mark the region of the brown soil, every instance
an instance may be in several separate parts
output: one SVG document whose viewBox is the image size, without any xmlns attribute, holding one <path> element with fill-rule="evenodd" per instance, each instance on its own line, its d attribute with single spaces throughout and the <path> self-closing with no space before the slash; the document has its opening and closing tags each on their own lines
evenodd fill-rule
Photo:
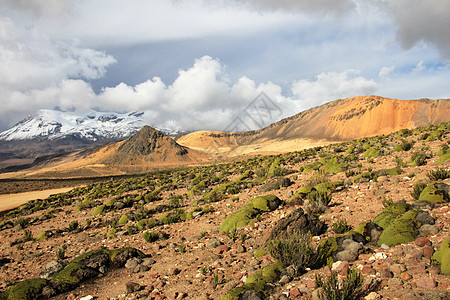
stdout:
<svg viewBox="0 0 450 300">
<path fill-rule="evenodd" d="M 255 224 L 240 229 L 236 241 L 217 231 L 225 218 L 258 195 L 273 194 L 286 202 L 313 174 L 300 172 L 300 168 L 321 158 L 293 162 L 283 166 L 293 172 L 287 176 L 293 181 L 294 185 L 263 193 L 259 192 L 260 185 L 246 186 L 237 195 L 229 195 L 223 200 L 211 204 L 214 211 L 194 219 L 174 224 L 159 226 L 155 230 L 169 233 L 170 239 L 149 243 L 144 240 L 142 231 L 132 235 L 117 235 L 112 238 L 106 238 L 106 234 L 112 230 L 111 221 L 128 212 L 135 212 L 136 208 L 131 207 L 108 212 L 98 217 L 90 216 L 92 209 L 75 212 L 81 200 L 74 200 L 72 204 L 55 209 L 46 209 L 27 216 L 40 216 L 50 211 L 55 218 L 40 220 L 27 227 L 35 237 L 45 230 L 67 228 L 71 222 L 77 221 L 84 230 L 68 232 L 40 241 L 32 241 L 16 246 L 10 246 L 11 242 L 23 236 L 23 229 L 16 227 L 1 231 L 0 257 L 6 257 L 13 260 L 1 267 L 0 279 L 5 290 L 10 283 L 30 278 L 36 278 L 44 265 L 55 259 L 56 251 L 67 244 L 66 256 L 68 261 L 87 251 L 104 247 L 110 249 L 128 246 L 136 248 L 149 255 L 156 262 L 146 271 L 137 273 L 127 268 L 112 270 L 102 277 L 86 282 L 71 292 L 58 296 L 54 299 L 78 299 L 89 294 L 101 299 L 218 299 L 230 288 L 241 285 L 249 275 L 274 261 L 269 255 L 254 259 L 254 251 L 264 247 L 264 243 L 277 221 L 303 205 L 298 204 L 285 205 L 272 212 L 262 214 L 260 219 L 255 219 Z M 440 274 L 439 268 L 431 264 L 429 257 L 424 256 L 424 249 L 412 242 L 386 249 L 373 245 L 351 265 L 364 270 L 364 276 L 373 278 L 380 283 L 373 299 L 444 299 L 450 295 L 450 276 Z M 424 166 L 417 167 L 407 164 L 400 175 L 386 176 L 383 180 L 355 183 L 342 172 L 329 176 L 331 181 L 346 180 L 346 188 L 332 194 L 333 199 L 328 209 L 320 218 L 330 226 L 337 220 L 344 220 L 353 227 L 362 222 L 371 220 L 383 210 L 382 196 L 395 202 L 399 201 L 414 202 L 410 194 L 415 183 L 421 180 L 428 180 L 427 173 L 437 167 L 434 162 L 439 158 L 433 155 Z M 271 299 L 309 299 L 314 289 L 314 275 L 327 273 L 327 267 L 308 272 L 287 283 L 274 283 Z M 424 144 L 418 140 L 412 150 L 393 153 L 370 160 L 357 156 L 361 171 L 385 169 L 396 167 L 396 157 L 407 163 L 412 153 L 427 145 L 429 153 L 435 154 L 449 137 L 448 133 L 442 139 Z M 425 236 L 431 242 L 433 251 L 437 250 L 450 231 L 450 208 L 447 202 L 426 210 L 436 219 L 437 234 Z M 188 212 L 193 202 L 202 196 L 185 197 L 189 187 L 181 185 L 162 193 L 162 199 L 148 205 L 153 208 L 166 203 L 175 195 L 183 195 L 181 206 Z M 131 281 L 144 286 L 142 291 L 126 294 L 125 284 Z M 237 180 L 241 164 L 227 167 L 229 181 Z M 381 275 L 394 269 L 394 265 L 402 265 L 406 270 L 386 278 Z M 427 289 L 420 287 L 425 278 L 431 278 L 435 286 Z M 126 226 L 137 224 L 133 219 L 126 224 L 117 227 L 118 232 L 126 230 Z M 335 234 L 329 231 L 313 240 L 318 241 Z M 383 253 L 387 256 L 382 259 L 370 259 L 374 253 Z M 227 246 L 221 250 L 212 244 L 213 240 Z M 112 199 L 112 194 L 99 199 L 104 203 Z M 411 136 L 409 140 L 417 140 L 419 136 Z M 157 213 L 154 217 L 159 218 L 163 213 Z M 447 162 L 440 167 L 450 167 Z M 93 222 L 87 227 L 86 220 Z M 388 145 L 397 144 L 396 139 Z M 445 183 L 450 184 L 450 180 L 446 178 Z M 419 271 L 417 265 L 423 266 Z"/>
</svg>

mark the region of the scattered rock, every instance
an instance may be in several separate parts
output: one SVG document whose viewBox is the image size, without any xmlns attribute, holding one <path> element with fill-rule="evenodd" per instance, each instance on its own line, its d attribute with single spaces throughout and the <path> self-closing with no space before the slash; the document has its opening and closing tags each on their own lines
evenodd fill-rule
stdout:
<svg viewBox="0 0 450 300">
<path fill-rule="evenodd" d="M 68 262 L 64 260 L 59 259 L 50 262 L 42 268 L 42 269 L 39 275 L 40 278 L 48 279 L 52 277 L 55 274 L 60 271 L 66 266 L 67 266 Z"/>
<path fill-rule="evenodd" d="M 145 287 L 135 282 L 131 282 L 131 281 L 126 283 L 126 292 L 129 293 L 133 293 L 141 290 Z"/>
<path fill-rule="evenodd" d="M 425 224 L 419 228 L 419 231 L 420 235 L 425 236 L 435 235 L 439 232 L 439 228 L 433 225 L 427 224 Z"/>
<path fill-rule="evenodd" d="M 319 219 L 304 212 L 303 209 L 300 208 L 295 210 L 288 216 L 278 221 L 278 222 L 273 228 L 268 239 L 268 240 L 272 240 L 277 238 L 278 236 L 282 236 L 289 232 L 297 231 L 303 233 L 311 233 L 311 235 L 316 236 L 324 233 L 326 229 L 326 224 L 319 220 Z"/>
<path fill-rule="evenodd" d="M 138 265 L 142 263 L 142 260 L 138 258 L 134 257 L 135 258 L 130 258 L 130 259 L 126 261 L 125 266 L 125 268 L 130 269 L 135 269 Z"/>
<path fill-rule="evenodd" d="M 436 287 L 437 285 L 436 281 L 433 278 L 429 277 L 422 277 L 415 280 L 414 281 L 416 284 L 418 288 L 428 289 L 432 289 Z"/>
<path fill-rule="evenodd" d="M 430 240 L 428 238 L 424 237 L 420 237 L 415 240 L 415 244 L 420 247 L 422 247 L 426 245 L 431 246 L 432 244 Z"/>
</svg>

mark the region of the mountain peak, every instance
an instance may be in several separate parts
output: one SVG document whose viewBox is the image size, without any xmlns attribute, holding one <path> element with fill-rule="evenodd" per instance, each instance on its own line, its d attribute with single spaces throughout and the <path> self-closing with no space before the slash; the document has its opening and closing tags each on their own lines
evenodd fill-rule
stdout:
<svg viewBox="0 0 450 300">
<path fill-rule="evenodd" d="M 160 131 L 146 125 L 139 130 L 138 132 L 127 139 L 119 146 L 113 160 L 117 162 L 125 160 L 164 161 L 171 157 L 183 156 L 188 153 L 185 147 L 180 145 Z"/>
<path fill-rule="evenodd" d="M 31 140 L 35 139 L 42 140 L 51 140 L 64 138 L 72 136 L 88 141 L 107 140 L 117 140 L 125 138 L 137 132 L 145 123 L 142 117 L 144 113 L 137 112 L 121 114 L 109 112 L 103 112 L 91 111 L 81 116 L 71 112 L 64 112 L 46 109 L 41 109 L 33 116 L 29 116 L 10 129 L 0 133 L 0 140 L 10 141 L 17 140 Z"/>
</svg>

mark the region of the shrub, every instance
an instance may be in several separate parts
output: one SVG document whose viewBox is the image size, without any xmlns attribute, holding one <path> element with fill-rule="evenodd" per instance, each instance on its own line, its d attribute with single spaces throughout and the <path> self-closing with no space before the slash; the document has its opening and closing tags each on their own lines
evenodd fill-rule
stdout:
<svg viewBox="0 0 450 300">
<path fill-rule="evenodd" d="M 32 235 L 32 232 L 29 230 L 25 229 L 24 232 L 23 238 L 22 238 L 24 242 L 35 240 L 34 239 Z"/>
<path fill-rule="evenodd" d="M 329 206 L 327 205 L 331 202 L 332 198 L 328 191 L 311 191 L 307 196 L 310 201 L 310 204 L 313 205 L 320 205 Z"/>
<path fill-rule="evenodd" d="M 157 232 L 151 231 L 146 231 L 143 236 L 144 240 L 149 243 L 151 243 L 157 241 L 159 238 L 159 234 Z"/>
<path fill-rule="evenodd" d="M 64 245 L 56 251 L 56 255 L 57 259 L 65 259 L 65 250 L 67 249 L 67 245 Z"/>
<path fill-rule="evenodd" d="M 30 220 L 30 218 L 22 218 L 21 217 L 17 218 L 14 222 L 14 226 L 18 226 L 19 225 L 23 228 L 25 228 L 29 222 Z"/>
<path fill-rule="evenodd" d="M 298 268 L 303 269 L 313 265 L 316 257 L 310 234 L 304 234 L 294 231 L 293 231 L 278 239 L 270 240 L 267 244 L 268 250 L 272 257 L 273 257 L 282 263 L 286 266 L 293 265 Z"/>
<path fill-rule="evenodd" d="M 316 286 L 323 289 L 320 299 L 333 299 L 348 300 L 359 299 L 363 297 L 366 293 L 362 290 L 363 278 L 359 270 L 350 268 L 347 273 L 346 277 L 343 281 L 339 281 L 337 272 L 332 271 L 330 276 L 326 279 L 319 274 L 316 275 L 315 280 Z"/>
<path fill-rule="evenodd" d="M 450 172 L 448 169 L 444 168 L 439 168 L 428 172 L 427 175 L 428 178 L 433 181 L 444 180 L 450 177 Z"/>
<path fill-rule="evenodd" d="M 79 227 L 79 223 L 76 221 L 72 221 L 69 225 L 68 229 L 70 230 L 68 231 L 73 231 L 77 229 Z"/>
<path fill-rule="evenodd" d="M 412 199 L 418 200 L 422 192 L 427 186 L 428 185 L 424 182 L 417 182 L 413 187 L 413 191 L 409 194 L 414 198 Z"/>
<path fill-rule="evenodd" d="M 342 234 L 351 230 L 352 228 L 350 225 L 349 226 L 345 220 L 338 220 L 332 224 L 332 230 L 337 234 Z"/>
<path fill-rule="evenodd" d="M 413 153 L 411 157 L 411 161 L 413 162 L 413 165 L 417 166 L 421 166 L 426 164 L 427 155 L 422 151 L 417 151 Z"/>
<path fill-rule="evenodd" d="M 323 170 L 319 170 L 309 178 L 308 177 L 307 184 L 309 186 L 315 186 L 321 183 L 327 182 L 329 181 L 328 174 Z"/>
</svg>

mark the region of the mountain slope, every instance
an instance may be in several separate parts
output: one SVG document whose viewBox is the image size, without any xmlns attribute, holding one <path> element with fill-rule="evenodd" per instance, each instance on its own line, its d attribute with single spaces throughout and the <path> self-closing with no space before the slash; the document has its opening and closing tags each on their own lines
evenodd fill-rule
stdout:
<svg viewBox="0 0 450 300">
<path fill-rule="evenodd" d="M 33 139 L 44 140 L 53 140 L 72 136 L 91 141 L 96 141 L 102 139 L 112 140 L 125 138 L 138 131 L 145 123 L 142 117 L 144 112 L 134 112 L 126 114 L 109 113 L 92 111 L 83 116 L 79 116 L 73 113 L 42 109 L 38 111 L 36 115 L 28 117 L 14 126 L 10 129 L 0 133 L 0 140 L 10 141 L 17 140 L 29 140 Z"/>
<path fill-rule="evenodd" d="M 53 178 L 103 176 L 122 174 L 129 172 L 142 172 L 156 169 L 193 164 L 205 161 L 205 155 L 178 144 L 175 140 L 161 132 L 148 126 L 144 126 L 142 129 L 130 137 L 122 141 L 111 143 L 107 145 L 76 152 L 42 162 L 41 163 L 26 170 L 14 174 L 14 176 L 23 177 L 49 177 Z"/>
<path fill-rule="evenodd" d="M 271 152 L 275 141 L 278 145 L 277 149 L 284 149 L 284 152 L 298 150 L 308 147 L 338 141 L 343 141 L 365 137 L 386 134 L 405 128 L 412 128 L 434 124 L 450 120 L 450 100 L 431 100 L 427 99 L 415 100 L 402 100 L 390 99 L 377 96 L 362 96 L 336 100 L 318 107 L 313 108 L 277 122 L 265 128 L 255 131 L 231 133 L 203 131 L 186 135 L 176 141 L 182 145 L 210 151 L 216 146 L 216 149 L 229 149 L 236 155 L 252 152 Z"/>
<path fill-rule="evenodd" d="M 111 157 L 105 160 L 106 163 L 115 164 L 125 164 L 133 162 L 173 162 L 189 160 L 188 154 L 188 150 L 177 143 L 171 138 L 163 134 L 163 133 L 148 126 L 145 126 L 135 134 L 122 142 L 118 143 L 116 149 L 111 153 Z"/>
</svg>

